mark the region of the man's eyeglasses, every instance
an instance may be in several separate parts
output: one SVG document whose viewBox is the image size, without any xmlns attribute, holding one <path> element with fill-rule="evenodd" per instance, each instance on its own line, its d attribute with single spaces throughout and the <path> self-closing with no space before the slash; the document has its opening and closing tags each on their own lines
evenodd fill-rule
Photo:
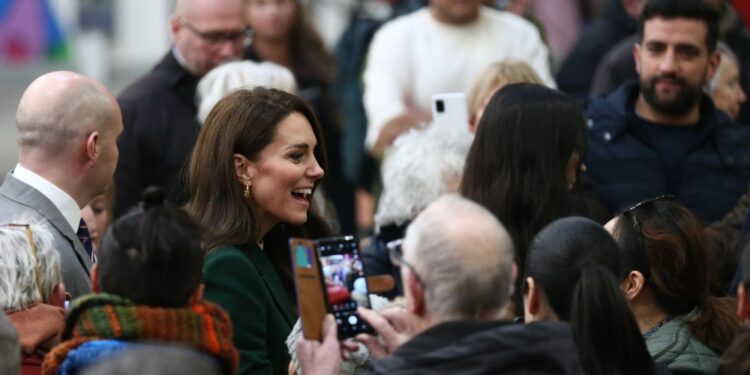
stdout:
<svg viewBox="0 0 750 375">
<path fill-rule="evenodd" d="M 189 30 L 209 44 L 214 45 L 218 45 L 226 41 L 235 42 L 248 39 L 252 36 L 252 31 L 246 27 L 244 30 L 227 32 L 223 31 L 206 32 L 202 31 L 197 28 L 184 18 L 180 18 L 180 24 L 184 26 Z"/>
<path fill-rule="evenodd" d="M 425 290 L 425 286 L 421 278 L 416 271 L 416 269 L 404 259 L 402 249 L 403 239 L 396 239 L 385 244 L 388 250 L 389 257 L 392 264 L 397 267 L 405 266 L 409 268 L 414 275 L 421 287 Z"/>
<path fill-rule="evenodd" d="M 31 251 L 33 257 L 35 270 L 35 276 L 36 288 L 39 293 L 40 297 L 44 297 L 41 287 L 41 273 L 39 260 L 38 255 L 37 246 L 33 240 L 33 236 L 30 224 L 4 224 L 3 226 L 7 227 L 16 228 L 25 228 L 25 232 L 27 241 Z"/>
</svg>

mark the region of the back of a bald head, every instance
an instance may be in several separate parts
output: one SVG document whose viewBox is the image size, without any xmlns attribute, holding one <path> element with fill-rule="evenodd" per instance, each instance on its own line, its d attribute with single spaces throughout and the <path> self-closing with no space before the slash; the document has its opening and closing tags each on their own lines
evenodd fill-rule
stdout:
<svg viewBox="0 0 750 375">
<path fill-rule="evenodd" d="M 36 150 L 56 154 L 64 154 L 80 142 L 82 136 L 92 131 L 107 132 L 107 125 L 114 123 L 114 116 L 119 115 L 115 100 L 102 84 L 76 73 L 60 71 L 42 75 L 29 85 L 21 98 L 16 114 L 16 124 L 18 131 L 18 144 L 21 152 Z"/>
<path fill-rule="evenodd" d="M 418 264 L 420 275 L 427 285 L 426 296 L 429 309 L 443 318 L 479 318 L 500 310 L 509 300 L 512 286 L 513 252 L 513 241 L 504 226 L 486 208 L 456 194 L 447 194 L 431 203 L 408 227 L 404 245 L 413 251 L 412 261 Z"/>
</svg>

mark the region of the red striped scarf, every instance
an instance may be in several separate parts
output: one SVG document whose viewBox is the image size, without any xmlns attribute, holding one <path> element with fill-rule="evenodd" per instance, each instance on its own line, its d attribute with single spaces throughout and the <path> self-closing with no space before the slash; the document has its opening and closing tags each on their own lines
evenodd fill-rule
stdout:
<svg viewBox="0 0 750 375">
<path fill-rule="evenodd" d="M 232 331 L 231 322 L 227 314 L 217 305 L 204 301 L 182 308 L 160 308 L 134 304 L 128 300 L 114 295 L 101 293 L 84 296 L 75 301 L 66 320 L 66 326 L 61 338 L 62 342 L 47 355 L 43 364 L 42 374 L 55 374 L 66 358 L 69 352 L 87 341 L 113 339 L 128 341 L 171 344 L 181 344 L 200 352 L 206 353 L 218 359 L 226 373 L 235 373 L 238 366 L 238 354 L 232 343 Z"/>
</svg>

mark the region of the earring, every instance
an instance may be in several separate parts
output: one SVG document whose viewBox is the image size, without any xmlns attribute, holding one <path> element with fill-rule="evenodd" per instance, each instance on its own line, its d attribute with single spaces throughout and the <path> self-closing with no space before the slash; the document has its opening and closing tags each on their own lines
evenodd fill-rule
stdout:
<svg viewBox="0 0 750 375">
<path fill-rule="evenodd" d="M 243 193 L 244 198 L 249 199 L 250 197 L 250 185 L 248 184 L 246 184 Z"/>
</svg>

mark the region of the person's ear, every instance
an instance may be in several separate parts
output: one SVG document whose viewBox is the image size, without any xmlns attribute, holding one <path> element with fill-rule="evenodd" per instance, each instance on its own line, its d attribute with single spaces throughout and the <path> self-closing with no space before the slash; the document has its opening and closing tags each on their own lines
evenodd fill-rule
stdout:
<svg viewBox="0 0 750 375">
<path fill-rule="evenodd" d="M 525 281 L 526 285 L 526 291 L 524 295 L 524 314 L 526 322 L 532 322 L 538 320 L 535 318 L 539 315 L 541 306 L 540 305 L 540 301 L 539 290 L 536 284 L 534 279 L 531 277 L 527 277 Z"/>
<path fill-rule="evenodd" d="M 101 136 L 98 131 L 92 131 L 87 137 L 85 143 L 85 154 L 86 164 L 91 164 L 95 163 L 98 159 L 100 154 L 100 146 Z"/>
<path fill-rule="evenodd" d="M 172 16 L 170 19 L 170 32 L 173 42 L 176 37 L 177 32 L 181 29 L 182 25 L 180 22 L 180 18 L 177 16 Z"/>
<path fill-rule="evenodd" d="M 98 272 L 98 268 L 95 264 L 91 269 L 91 278 L 92 292 L 97 293 L 101 293 L 100 280 Z"/>
<path fill-rule="evenodd" d="M 234 160 L 236 174 L 238 180 L 243 186 L 252 185 L 252 180 L 257 170 L 255 163 L 249 160 L 243 155 L 235 153 L 233 156 Z"/>
<path fill-rule="evenodd" d="M 66 290 L 62 282 L 55 285 L 49 298 L 48 304 L 51 305 L 64 308 L 65 306 L 66 294 Z"/>
<path fill-rule="evenodd" d="M 737 294 L 737 300 L 738 304 L 737 313 L 738 317 L 743 320 L 750 318 L 750 301 L 748 301 L 747 291 L 743 283 L 741 282 L 738 287 Z"/>
<path fill-rule="evenodd" d="M 621 283 L 621 288 L 623 291 L 625 298 L 629 301 L 633 300 L 639 296 L 645 285 L 645 279 L 642 273 L 638 271 L 630 271 L 625 278 Z"/>
<path fill-rule="evenodd" d="M 204 284 L 200 283 L 196 288 L 189 298 L 188 303 L 189 305 L 193 305 L 203 300 L 204 288 Z"/>
<path fill-rule="evenodd" d="M 708 71 L 706 78 L 706 84 L 711 81 L 714 77 L 720 65 L 721 61 L 721 55 L 718 51 L 714 51 L 709 57 Z"/>
<path fill-rule="evenodd" d="M 410 268 L 406 267 L 407 272 L 405 272 L 406 280 L 405 287 L 408 288 L 411 301 L 408 307 L 413 315 L 418 316 L 423 316 L 426 314 L 425 297 L 424 290 L 423 288 Z"/>
</svg>

